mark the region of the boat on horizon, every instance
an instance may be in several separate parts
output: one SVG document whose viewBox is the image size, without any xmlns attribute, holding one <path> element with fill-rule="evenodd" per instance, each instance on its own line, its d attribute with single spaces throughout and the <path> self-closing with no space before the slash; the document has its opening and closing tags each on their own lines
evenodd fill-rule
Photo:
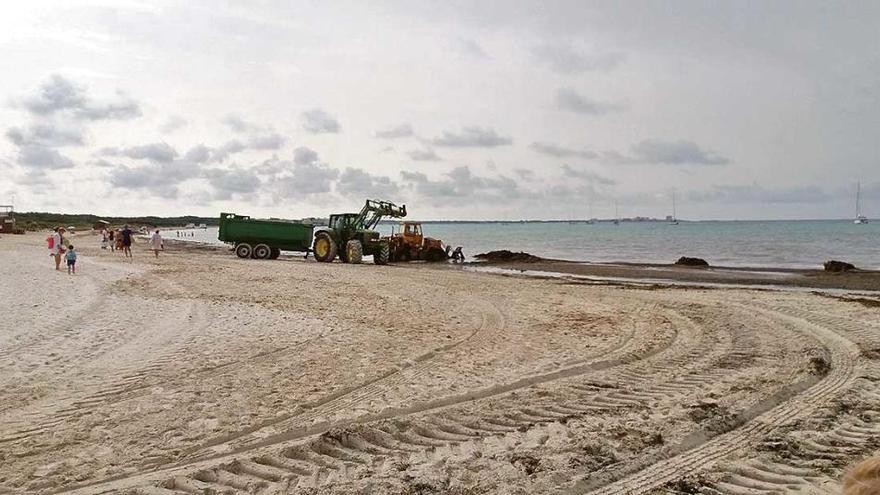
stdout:
<svg viewBox="0 0 880 495">
<path fill-rule="evenodd" d="M 673 190 L 672 195 L 672 199 L 673 213 L 669 223 L 671 224 L 669 225 L 679 225 L 679 223 L 677 219 L 676 210 L 676 206 L 675 193 Z"/>
<path fill-rule="evenodd" d="M 861 214 L 860 203 L 860 182 L 857 183 L 856 208 L 856 216 L 854 220 L 854 224 L 868 224 L 869 222 L 866 216 Z"/>
</svg>

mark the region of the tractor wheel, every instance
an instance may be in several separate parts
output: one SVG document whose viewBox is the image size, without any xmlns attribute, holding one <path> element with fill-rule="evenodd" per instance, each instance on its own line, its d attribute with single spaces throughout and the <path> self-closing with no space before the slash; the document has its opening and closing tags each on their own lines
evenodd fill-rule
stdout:
<svg viewBox="0 0 880 495">
<path fill-rule="evenodd" d="M 324 232 L 319 232 L 315 237 L 313 249 L 316 260 L 320 262 L 332 262 L 335 258 L 337 254 L 337 247 L 336 243 L 330 235 Z"/>
<path fill-rule="evenodd" d="M 374 264 L 380 265 L 384 265 L 388 264 L 390 256 L 390 246 L 386 243 L 382 243 L 379 248 L 377 252 L 373 256 Z"/>
<path fill-rule="evenodd" d="M 445 252 L 441 249 L 437 247 L 428 249 L 424 255 L 424 259 L 429 262 L 436 262 L 443 261 L 447 258 Z"/>
<path fill-rule="evenodd" d="M 255 259 L 265 260 L 270 258 L 272 250 L 268 245 L 264 244 L 259 244 L 253 247 L 252 257 Z"/>
<path fill-rule="evenodd" d="M 408 248 L 404 247 L 398 251 L 397 258 L 398 261 L 407 262 L 411 260 L 410 250 Z"/>
<path fill-rule="evenodd" d="M 246 243 L 239 243 L 235 248 L 234 253 L 240 258 L 246 259 L 251 257 L 253 250 L 251 245 Z"/>
<path fill-rule="evenodd" d="M 363 247 L 360 241 L 356 240 L 349 240 L 346 245 L 346 253 L 347 263 L 358 264 L 362 263 L 363 253 Z"/>
<path fill-rule="evenodd" d="M 271 248 L 271 251 L 269 259 L 276 259 L 280 256 L 280 252 L 281 252 L 279 248 L 273 248 L 275 247 Z"/>
</svg>

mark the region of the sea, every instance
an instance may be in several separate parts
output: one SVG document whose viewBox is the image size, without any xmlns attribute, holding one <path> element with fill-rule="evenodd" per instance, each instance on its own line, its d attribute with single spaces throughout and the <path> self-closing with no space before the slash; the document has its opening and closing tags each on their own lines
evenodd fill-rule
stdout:
<svg viewBox="0 0 880 495">
<path fill-rule="evenodd" d="M 835 259 L 849 262 L 861 268 L 880 269 L 880 221 L 858 226 L 850 220 L 801 220 L 796 221 L 682 221 L 676 225 L 665 222 L 622 222 L 616 225 L 611 222 L 489 222 L 423 223 L 424 235 L 442 240 L 453 247 L 461 246 L 469 261 L 475 254 L 502 249 L 526 252 L 540 257 L 589 262 L 671 263 L 682 256 L 703 258 L 714 266 L 770 268 L 819 268 L 825 260 Z M 205 229 L 167 230 L 162 236 L 175 240 L 177 231 L 181 234 L 180 240 L 219 244 L 217 226 Z M 391 233 L 392 224 L 381 224 L 379 230 L 385 234 Z"/>
</svg>

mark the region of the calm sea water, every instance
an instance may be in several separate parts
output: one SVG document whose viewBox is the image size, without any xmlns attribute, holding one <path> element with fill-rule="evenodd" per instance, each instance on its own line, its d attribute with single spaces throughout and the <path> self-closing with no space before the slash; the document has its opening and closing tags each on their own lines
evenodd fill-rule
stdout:
<svg viewBox="0 0 880 495">
<path fill-rule="evenodd" d="M 427 224 L 423 226 L 426 235 L 439 238 L 453 246 L 462 246 L 469 259 L 475 254 L 496 249 L 523 251 L 539 256 L 580 261 L 671 263 L 681 256 L 692 256 L 706 259 L 710 264 L 722 266 L 811 268 L 831 258 L 849 261 L 860 267 L 880 269 L 880 220 L 863 226 L 846 220 L 824 221 L 719 221 L 685 222 L 675 225 L 659 222 L 623 222 L 617 226 L 610 223 L 491 223 Z M 184 239 L 202 242 L 217 243 L 217 227 L 183 232 L 194 234 Z M 166 238 L 175 239 L 176 231 L 164 232 Z M 380 230 L 389 234 L 391 225 L 381 225 Z"/>
</svg>

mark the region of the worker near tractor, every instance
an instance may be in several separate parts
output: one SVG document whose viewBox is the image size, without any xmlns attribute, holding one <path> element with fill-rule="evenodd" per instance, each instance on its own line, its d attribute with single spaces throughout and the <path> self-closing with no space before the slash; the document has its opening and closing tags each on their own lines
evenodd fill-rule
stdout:
<svg viewBox="0 0 880 495">
<path fill-rule="evenodd" d="M 454 263 L 463 263 L 465 259 L 461 246 L 457 246 L 451 255 L 451 258 Z"/>
</svg>

